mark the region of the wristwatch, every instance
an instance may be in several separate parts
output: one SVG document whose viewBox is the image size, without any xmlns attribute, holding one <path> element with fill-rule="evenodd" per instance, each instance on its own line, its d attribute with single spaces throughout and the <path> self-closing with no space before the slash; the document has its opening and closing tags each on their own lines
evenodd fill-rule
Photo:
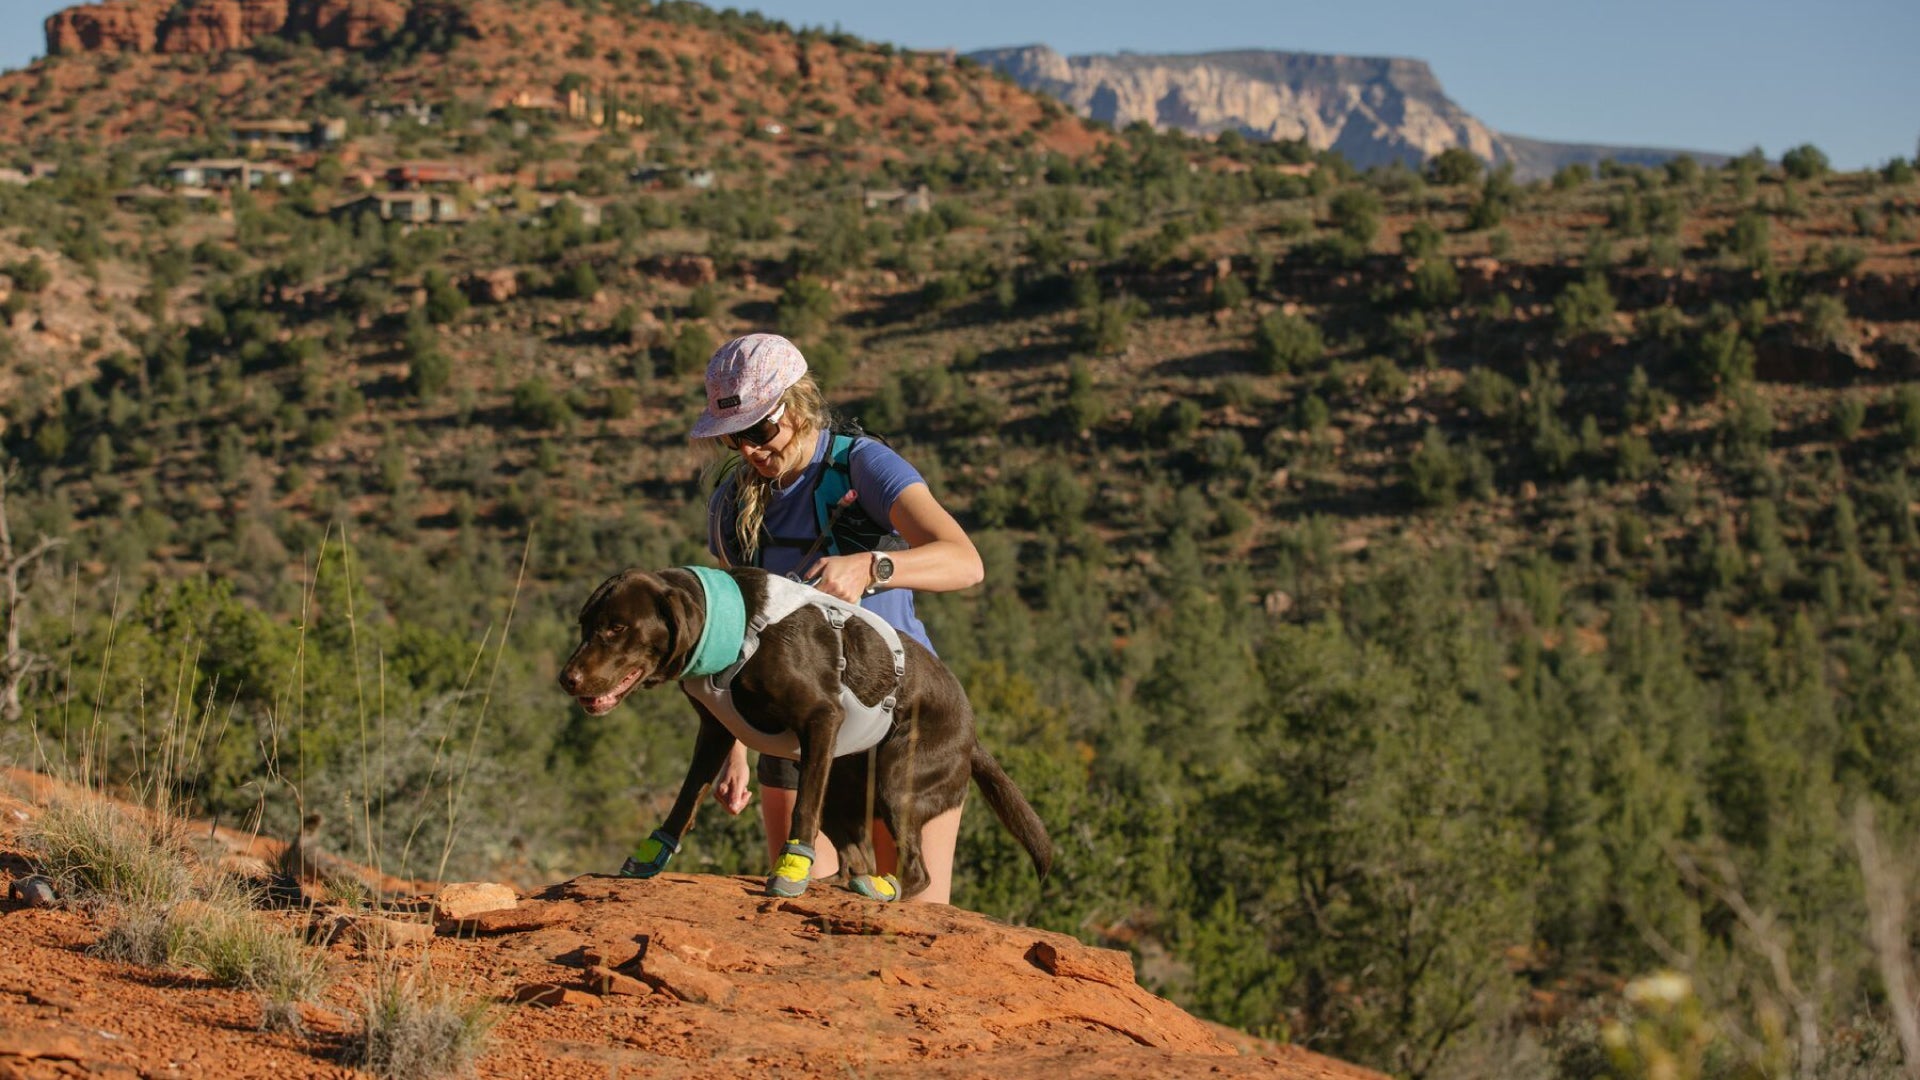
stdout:
<svg viewBox="0 0 1920 1080">
<path fill-rule="evenodd" d="M 870 584 L 867 590 L 869 594 L 875 591 L 889 582 L 894 572 L 894 563 L 888 554 L 877 550 L 871 552 Z"/>
</svg>

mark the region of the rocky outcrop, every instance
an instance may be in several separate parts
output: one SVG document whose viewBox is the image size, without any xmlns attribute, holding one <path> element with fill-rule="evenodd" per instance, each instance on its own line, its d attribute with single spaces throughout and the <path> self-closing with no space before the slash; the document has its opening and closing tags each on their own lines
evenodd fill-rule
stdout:
<svg viewBox="0 0 1920 1080">
<path fill-rule="evenodd" d="M 1122 127 L 1139 121 L 1207 136 L 1232 130 L 1254 138 L 1301 140 L 1316 149 L 1337 151 L 1360 168 L 1399 162 L 1416 165 L 1446 149 L 1460 147 L 1491 163 L 1511 162 L 1522 179 L 1548 175 L 1565 163 L 1611 157 L 1624 162 L 1653 163 L 1675 155 L 1675 151 L 1566 145 L 1507 136 L 1492 130 L 1448 97 L 1427 63 L 1415 59 L 1355 57 L 1253 50 L 1184 55 L 1119 54 L 1066 57 L 1043 45 L 973 52 L 971 58 L 1004 73 L 1024 87 L 1054 96 L 1088 117 Z M 1694 155 L 1709 164 L 1725 159 L 1717 155 Z"/>
<path fill-rule="evenodd" d="M 266 35 L 307 36 L 316 46 L 361 49 L 421 19 L 444 18 L 453 7 L 443 2 L 409 4 L 400 0 L 187 0 L 105 0 L 63 10 L 45 20 L 48 55 L 90 52 L 117 53 L 210 53 L 247 48 L 257 39 Z"/>
</svg>

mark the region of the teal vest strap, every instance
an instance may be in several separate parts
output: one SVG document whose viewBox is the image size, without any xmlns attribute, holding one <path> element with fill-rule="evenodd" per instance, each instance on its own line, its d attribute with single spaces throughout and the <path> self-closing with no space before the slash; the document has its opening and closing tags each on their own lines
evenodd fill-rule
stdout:
<svg viewBox="0 0 1920 1080">
<path fill-rule="evenodd" d="M 850 455 L 855 443 L 853 435 L 837 434 L 831 436 L 822 471 L 813 493 L 814 506 L 818 535 L 825 539 L 827 555 L 845 554 L 833 532 L 834 511 L 840 501 L 852 487 L 850 473 Z"/>
<path fill-rule="evenodd" d="M 680 567 L 693 574 L 700 583 L 704 596 L 705 624 L 688 666 L 678 677 L 682 679 L 712 675 L 729 667 L 739 659 L 746 627 L 745 603 L 737 583 L 729 574 L 717 569 L 697 566 Z"/>
</svg>

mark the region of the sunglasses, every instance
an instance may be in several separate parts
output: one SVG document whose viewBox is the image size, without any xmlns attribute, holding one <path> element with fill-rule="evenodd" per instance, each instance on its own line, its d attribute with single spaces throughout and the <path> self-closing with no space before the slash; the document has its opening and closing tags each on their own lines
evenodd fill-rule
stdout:
<svg viewBox="0 0 1920 1080">
<path fill-rule="evenodd" d="M 738 451 L 745 446 L 762 446 L 777 437 L 785 409 L 783 405 L 754 424 L 740 432 L 723 435 L 719 437 L 720 442 L 729 449 Z"/>
</svg>

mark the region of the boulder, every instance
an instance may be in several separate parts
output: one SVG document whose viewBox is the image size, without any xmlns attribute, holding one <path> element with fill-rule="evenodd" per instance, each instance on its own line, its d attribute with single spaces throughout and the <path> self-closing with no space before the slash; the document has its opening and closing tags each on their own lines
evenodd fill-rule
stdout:
<svg viewBox="0 0 1920 1080">
<path fill-rule="evenodd" d="M 482 913 L 514 908 L 519 904 L 518 894 L 511 887 L 497 883 L 452 883 L 442 887 L 433 897 L 434 919 L 436 923 L 466 920 Z"/>
</svg>

